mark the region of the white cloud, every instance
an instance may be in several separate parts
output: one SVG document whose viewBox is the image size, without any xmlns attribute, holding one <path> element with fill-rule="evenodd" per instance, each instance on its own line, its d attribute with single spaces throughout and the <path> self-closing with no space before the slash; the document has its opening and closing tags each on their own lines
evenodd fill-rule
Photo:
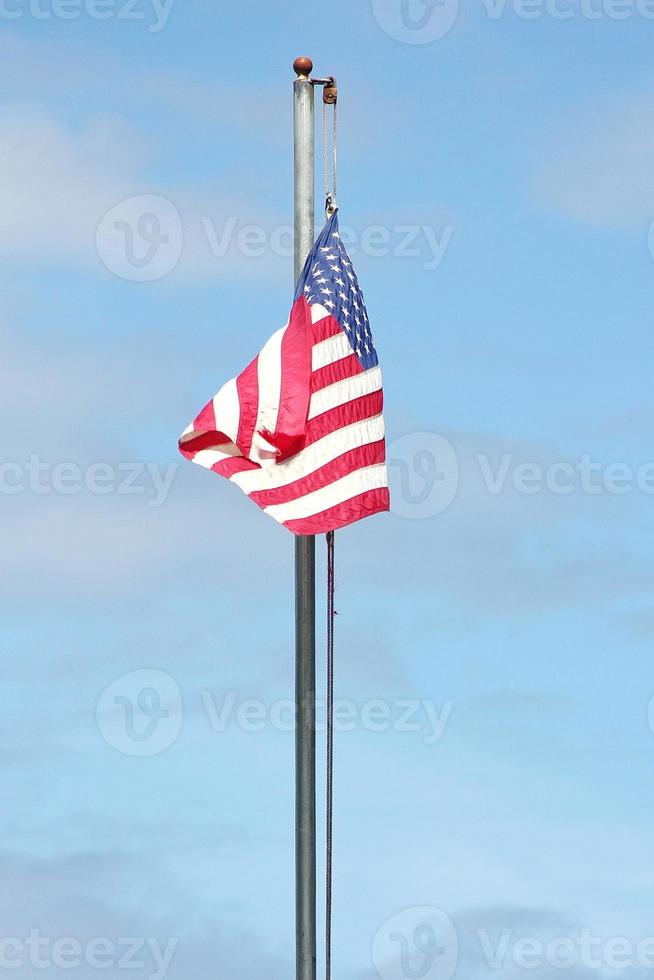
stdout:
<svg viewBox="0 0 654 980">
<path fill-rule="evenodd" d="M 118 197 L 127 193 L 128 185 L 124 167 L 112 165 L 98 145 L 99 128 L 95 127 L 74 136 L 61 125 L 42 114 L 5 111 L 0 116 L 0 240 L 5 254 L 24 254 L 55 259 L 74 254 L 89 259 L 97 217 Z M 124 132 L 117 142 L 125 149 L 129 138 Z"/>
<path fill-rule="evenodd" d="M 37 965 L 37 956 L 50 963 L 48 976 L 70 976 L 72 960 L 57 966 L 55 941 L 69 939 L 83 947 L 74 974 L 81 980 L 97 977 L 99 966 L 88 963 L 89 944 L 99 937 L 107 937 L 109 952 L 104 957 L 103 975 L 109 978 L 119 977 L 128 969 L 127 960 L 120 961 L 121 953 L 126 953 L 126 937 L 141 937 L 144 941 L 134 953 L 131 972 L 140 961 L 139 977 L 157 976 L 157 959 L 152 947 L 165 951 L 172 939 L 166 970 L 159 971 L 169 980 L 222 977 L 245 980 L 261 975 L 278 980 L 289 975 L 290 966 L 264 945 L 259 936 L 232 928 L 219 920 L 217 910 L 202 908 L 193 893 L 186 890 L 175 876 L 159 869 L 157 861 L 129 858 L 117 851 L 65 855 L 49 860 L 6 852 L 0 855 L 1 872 L 0 907 L 4 936 L 24 941 L 30 930 L 37 930 L 43 941 L 39 951 L 31 953 L 26 945 L 2 947 L 8 959 L 23 958 L 20 976 L 29 978 L 42 976 L 45 968 Z"/>
<path fill-rule="evenodd" d="M 270 234 L 284 222 L 270 210 L 256 212 L 243 187 L 240 200 L 233 195 L 228 208 L 218 186 L 210 183 L 189 188 L 155 185 L 146 177 L 144 163 L 156 156 L 156 138 L 148 142 L 124 120 L 110 115 L 89 116 L 80 130 L 43 113 L 5 110 L 0 116 L 0 252 L 31 261 L 65 262 L 107 275 L 102 259 L 128 247 L 127 233 L 102 224 L 102 237 L 96 241 L 98 228 L 105 214 L 127 199 L 134 199 L 134 208 L 126 207 L 138 256 L 148 249 L 149 241 L 138 236 L 139 202 L 144 194 L 155 195 L 154 201 L 161 201 L 161 231 L 167 233 L 164 210 L 177 210 L 183 229 L 172 246 L 177 250 L 173 275 L 184 278 L 216 279 L 225 277 L 268 276 L 287 268 L 290 258 L 269 248 Z M 244 227 L 254 223 L 264 229 L 263 247 L 243 245 L 238 237 Z M 127 278 L 131 278 L 129 265 L 123 258 Z"/>
<path fill-rule="evenodd" d="M 5 424 L 2 458 L 25 464 L 33 452 L 52 465 L 71 461 L 83 468 L 100 461 L 116 464 L 142 460 L 157 463 L 163 479 L 170 464 L 180 464 L 162 506 L 148 506 L 157 496 L 156 484 L 143 473 L 141 494 L 37 494 L 28 488 L 18 495 L 2 495 L 1 519 L 6 557 L 3 585 L 8 594 L 29 593 L 35 582 L 57 593 L 95 594 L 104 589 L 125 592 L 169 576 L 200 582 L 207 563 L 214 562 L 213 577 L 233 578 L 235 557 L 243 568 L 260 568 L 262 583 L 279 557 L 291 544 L 286 535 L 228 483 L 177 458 L 176 438 L 184 423 L 203 402 L 179 380 L 190 376 L 192 358 L 183 338 L 131 337 L 129 359 L 119 339 L 104 338 L 101 351 L 77 344 L 71 352 L 6 330 L 0 336 L 0 406 Z M 449 510 L 429 520 L 409 521 L 382 515 L 342 535 L 343 568 L 350 567 L 374 588 L 421 596 L 425 587 L 456 597 L 457 602 L 491 611 L 541 609 L 568 603 L 572 586 L 578 601 L 597 603 L 646 586 L 650 570 L 613 537 L 617 528 L 633 517 L 642 495 L 585 494 L 557 495 L 545 489 L 534 495 L 518 493 L 510 475 L 522 461 L 536 462 L 545 470 L 554 461 L 567 458 L 551 447 L 467 433 L 448 433 L 460 461 L 459 489 Z M 497 474 L 504 456 L 512 460 L 501 493 L 490 493 L 476 455 L 487 454 L 491 473 Z M 386 565 L 370 567 L 370 552 L 396 554 L 402 563 L 391 586 Z M 243 534 L 260 544 L 257 561 L 239 545 Z M 393 493 L 401 493 L 396 465 L 391 467 Z M 205 350 L 206 359 L 220 363 L 219 351 Z M 229 565 L 216 560 L 217 553 L 231 555 Z M 199 513 L 207 524 L 194 534 Z M 594 527 L 590 539 L 583 532 L 584 526 Z M 161 457 L 146 448 L 158 444 Z"/>
<path fill-rule="evenodd" d="M 128 247 L 118 233 L 110 243 L 104 227 L 96 252 L 96 232 L 105 214 L 128 199 L 154 194 L 170 201 L 182 220 L 178 259 L 170 275 L 174 280 L 267 279 L 288 276 L 292 261 L 292 214 L 270 171 L 262 172 L 261 155 L 283 154 L 290 165 L 289 87 L 279 86 L 272 91 L 264 80 L 239 84 L 213 77 L 192 78 L 176 70 L 136 72 L 118 59 L 97 55 L 91 65 L 87 50 L 43 44 L 37 48 L 8 33 L 0 38 L 0 55 L 6 73 L 5 110 L 0 115 L 0 251 L 29 260 L 67 263 L 107 275 L 102 259 L 115 274 L 117 263 L 106 257 Z M 383 120 L 352 108 L 343 119 L 343 136 L 358 153 L 363 145 L 384 139 Z M 254 224 L 263 244 L 238 239 Z M 199 158 L 192 149 L 197 141 L 204 149 Z M 128 223 L 137 226 L 139 214 L 135 212 Z M 239 145 L 238 161 L 234 153 L 235 138 Z M 251 194 L 254 181 L 259 194 Z"/>
</svg>

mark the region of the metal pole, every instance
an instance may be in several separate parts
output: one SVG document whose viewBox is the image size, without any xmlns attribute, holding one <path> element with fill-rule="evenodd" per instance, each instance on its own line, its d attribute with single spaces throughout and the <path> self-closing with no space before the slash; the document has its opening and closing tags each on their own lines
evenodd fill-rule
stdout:
<svg viewBox="0 0 654 980">
<path fill-rule="evenodd" d="M 315 706 L 315 536 L 297 536 L 295 540 L 296 687 L 296 980 L 316 980 L 316 829 Z M 308 79 L 313 67 L 310 58 L 300 57 L 293 64 L 297 77 L 294 83 L 294 274 L 296 282 L 314 242 L 314 105 L 313 86 Z"/>
</svg>

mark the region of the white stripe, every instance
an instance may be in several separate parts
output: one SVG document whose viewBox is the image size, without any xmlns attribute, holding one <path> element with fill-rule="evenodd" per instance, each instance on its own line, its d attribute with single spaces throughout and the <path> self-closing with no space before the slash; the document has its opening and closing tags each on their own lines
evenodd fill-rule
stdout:
<svg viewBox="0 0 654 980">
<path fill-rule="evenodd" d="M 382 385 L 381 371 L 378 365 L 368 370 L 330 385 L 312 394 L 308 414 L 308 419 L 312 419 L 326 411 L 344 403 L 381 389 Z"/>
<path fill-rule="evenodd" d="M 387 474 L 385 464 L 376 464 L 358 470 L 325 487 L 310 493 L 294 501 L 265 508 L 265 512 L 281 523 L 287 521 L 309 517 L 367 491 L 387 486 Z"/>
<path fill-rule="evenodd" d="M 231 441 L 236 442 L 238 431 L 240 415 L 240 406 L 237 389 L 236 378 L 227 382 L 214 397 L 213 402 L 216 430 L 225 434 Z"/>
<path fill-rule="evenodd" d="M 340 333 L 314 345 L 312 351 L 312 370 L 316 370 L 343 358 L 351 355 L 353 351 L 348 339 L 344 332 Z"/>
<path fill-rule="evenodd" d="M 209 449 L 200 450 L 192 457 L 192 461 L 197 464 L 210 469 L 217 463 L 233 457 L 240 457 L 241 453 L 233 442 L 223 443 L 220 449 L 216 447 Z"/>
<path fill-rule="evenodd" d="M 311 305 L 311 316 L 312 324 L 314 324 L 318 321 L 330 315 L 326 308 L 320 304 L 316 303 Z"/>
<path fill-rule="evenodd" d="M 251 470 L 234 474 L 230 479 L 234 482 L 247 494 L 257 491 L 279 488 L 304 477 L 346 452 L 364 445 L 377 442 L 384 438 L 384 423 L 382 415 L 378 415 L 372 418 L 357 422 L 328 434 L 285 462 L 264 470 Z"/>
<path fill-rule="evenodd" d="M 240 408 L 236 383 L 236 379 L 230 379 L 213 398 L 213 407 L 215 419 L 216 431 L 224 434 L 228 441 L 217 439 L 214 447 L 199 451 L 192 458 L 193 462 L 210 469 L 215 463 L 240 454 L 235 442 L 237 437 L 240 414 Z M 192 422 L 184 431 L 180 440 L 182 445 L 201 434 L 200 430 L 196 430 Z"/>
<path fill-rule="evenodd" d="M 258 463 L 269 463 L 272 453 L 274 458 L 274 448 L 258 433 L 264 430 L 274 432 L 276 427 L 280 401 L 282 368 L 281 355 L 282 340 L 288 326 L 287 324 L 272 335 L 260 352 L 257 363 L 258 383 L 258 411 L 249 458 Z"/>
</svg>

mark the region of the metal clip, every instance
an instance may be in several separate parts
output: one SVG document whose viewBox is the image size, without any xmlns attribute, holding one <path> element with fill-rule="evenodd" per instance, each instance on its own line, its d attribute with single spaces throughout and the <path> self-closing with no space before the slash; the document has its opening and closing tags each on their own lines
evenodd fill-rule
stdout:
<svg viewBox="0 0 654 980">
<path fill-rule="evenodd" d="M 323 86 L 323 102 L 326 104 L 335 104 L 337 101 L 337 86 L 335 78 L 332 75 L 325 78 L 313 78 L 309 79 L 312 85 L 316 86 L 317 85 Z"/>
<path fill-rule="evenodd" d="M 326 81 L 323 90 L 323 102 L 327 104 L 335 104 L 337 101 L 337 85 L 335 80 L 331 75 Z"/>
<path fill-rule="evenodd" d="M 338 210 L 338 206 L 336 200 L 335 194 L 329 193 L 326 198 L 325 207 L 325 214 L 327 220 Z"/>
</svg>

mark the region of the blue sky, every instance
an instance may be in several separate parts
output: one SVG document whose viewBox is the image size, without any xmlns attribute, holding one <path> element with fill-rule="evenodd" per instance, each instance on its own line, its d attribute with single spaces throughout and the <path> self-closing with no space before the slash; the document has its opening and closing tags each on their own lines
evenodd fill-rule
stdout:
<svg viewBox="0 0 654 980">
<path fill-rule="evenodd" d="M 338 533 L 337 698 L 355 720 L 336 734 L 335 975 L 352 980 L 404 980 L 397 935 L 407 935 L 414 975 L 451 980 L 442 964 L 421 970 L 415 930 L 430 907 L 449 917 L 459 943 L 455 977 L 647 974 L 643 959 L 622 969 L 516 965 L 515 937 L 619 937 L 636 944 L 651 938 L 652 826 L 654 739 L 647 716 L 652 695 L 652 324 L 654 184 L 652 21 L 646 0 L 424 3 L 383 0 L 314 4 L 108 3 L 7 0 L 0 13 L 0 262 L 2 602 L 6 696 L 0 733 L 3 761 L 1 939 L 75 939 L 85 949 L 97 937 L 175 940 L 169 980 L 293 975 L 293 736 L 283 718 L 293 687 L 292 539 L 230 486 L 178 458 L 177 435 L 218 386 L 241 369 L 288 313 L 293 287 L 287 228 L 292 219 L 291 62 L 301 52 L 339 80 L 339 198 L 384 372 L 393 512 Z M 171 267 L 128 264 L 115 219 L 136 227 L 145 196 L 169 241 Z M 151 737 L 130 739 L 117 695 L 133 701 L 135 730 L 147 735 L 149 710 L 168 710 Z M 481 953 L 480 931 L 496 940 L 511 931 L 507 960 L 493 971 Z M 23 957 L 22 976 L 42 975 L 22 945 L 2 955 Z M 86 958 L 72 972 L 85 980 L 99 972 Z M 421 476 L 424 460 L 440 467 L 442 481 Z M 156 975 L 145 946 L 140 975 Z M 123 973 L 116 950 L 104 976 Z"/>
</svg>

